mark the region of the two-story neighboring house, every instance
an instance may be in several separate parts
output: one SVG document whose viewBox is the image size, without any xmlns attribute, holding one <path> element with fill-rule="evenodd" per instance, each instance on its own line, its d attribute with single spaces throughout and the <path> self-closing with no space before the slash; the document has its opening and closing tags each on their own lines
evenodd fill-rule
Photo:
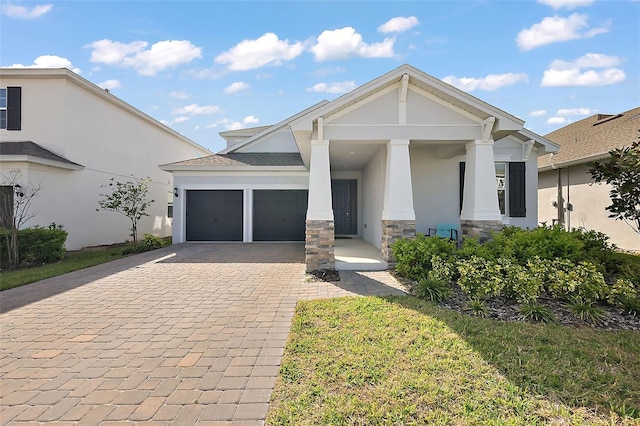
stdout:
<svg viewBox="0 0 640 426">
<path fill-rule="evenodd" d="M 174 185 L 171 174 L 158 168 L 159 164 L 211 154 L 208 150 L 157 121 L 113 95 L 67 69 L 12 69 L 0 69 L 0 173 L 6 177 L 12 170 L 18 170 L 23 185 L 32 184 L 42 188 L 33 200 L 31 212 L 36 214 L 25 226 L 60 224 L 68 231 L 67 249 L 121 242 L 130 238 L 130 221 L 124 216 L 113 212 L 97 211 L 100 194 L 105 192 L 101 185 L 108 184 L 111 177 L 123 182 L 133 176 L 140 178 L 150 177 L 149 198 L 155 200 L 148 210 L 149 216 L 140 220 L 138 234 L 150 233 L 162 236 L 171 235 L 171 215 Z"/>
</svg>

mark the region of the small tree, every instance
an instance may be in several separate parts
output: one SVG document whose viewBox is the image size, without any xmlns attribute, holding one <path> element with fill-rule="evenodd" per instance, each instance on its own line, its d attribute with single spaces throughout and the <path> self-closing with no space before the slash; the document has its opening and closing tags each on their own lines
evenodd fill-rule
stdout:
<svg viewBox="0 0 640 426">
<path fill-rule="evenodd" d="M 624 221 L 632 227 L 636 233 L 640 233 L 640 141 L 636 141 L 627 147 L 619 148 L 609 151 L 609 157 L 603 160 L 588 163 L 589 171 L 596 183 L 604 182 L 612 186 L 610 194 L 612 204 L 605 209 L 612 213 L 608 217 Z"/>
<path fill-rule="evenodd" d="M 148 200 L 148 186 L 151 180 L 148 176 L 146 179 L 133 178 L 125 182 L 117 181 L 112 177 L 109 184 L 101 185 L 102 188 L 110 188 L 112 193 L 99 195 L 104 198 L 98 201 L 100 208 L 107 211 L 114 211 L 122 214 L 131 220 L 131 229 L 134 242 L 137 242 L 137 226 L 140 219 L 144 216 L 150 216 L 145 212 L 154 200 Z"/>
<path fill-rule="evenodd" d="M 0 223 L 2 227 L 7 229 L 6 239 L 8 258 L 8 264 L 9 268 L 14 268 L 18 266 L 20 261 L 18 242 L 18 230 L 26 224 L 26 222 L 38 214 L 31 211 L 31 202 L 41 189 L 41 184 L 36 184 L 28 183 L 24 185 L 20 183 L 22 179 L 21 170 L 13 169 L 6 175 L 2 175 L 2 189 L 0 192 Z"/>
</svg>

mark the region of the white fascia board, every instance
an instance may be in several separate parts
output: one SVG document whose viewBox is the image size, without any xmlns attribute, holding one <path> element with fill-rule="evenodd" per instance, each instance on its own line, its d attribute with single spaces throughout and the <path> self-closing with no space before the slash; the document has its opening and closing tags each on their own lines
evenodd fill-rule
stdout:
<svg viewBox="0 0 640 426">
<path fill-rule="evenodd" d="M 271 172 L 276 172 L 307 171 L 307 168 L 303 166 L 213 166 L 175 165 L 162 165 L 158 167 L 164 171 L 172 172 L 177 171 L 187 171 L 198 172 L 203 171 L 240 172 L 262 172 L 266 171 Z"/>
<path fill-rule="evenodd" d="M 64 169 L 77 171 L 82 170 L 86 167 L 85 166 L 66 163 L 48 159 L 45 159 L 38 157 L 26 155 L 2 155 L 0 158 L 0 162 L 23 162 L 44 165 Z"/>
<path fill-rule="evenodd" d="M 44 79 L 48 79 L 63 78 L 96 95 L 110 103 L 124 110 L 130 114 L 167 133 L 187 144 L 199 150 L 205 155 L 211 155 L 212 152 L 183 135 L 179 133 L 112 94 L 68 69 L 64 68 L 55 69 L 53 68 L 0 68 L 0 78 Z"/>
<path fill-rule="evenodd" d="M 216 154 L 227 154 L 252 144 L 256 142 L 263 137 L 273 133 L 279 130 L 297 119 L 301 116 L 305 115 L 314 110 L 328 103 L 330 101 L 324 100 L 304 110 L 293 115 L 254 135 L 239 143 L 225 149 Z"/>
<path fill-rule="evenodd" d="M 523 136 L 524 136 L 525 140 L 533 140 L 537 144 L 543 146 L 546 152 L 552 153 L 556 152 L 560 149 L 560 145 L 529 130 L 523 127 L 518 133 Z"/>
<path fill-rule="evenodd" d="M 550 164 L 538 168 L 538 172 L 542 172 L 551 170 L 555 170 L 560 168 L 564 168 L 576 165 L 584 164 L 589 162 L 594 161 L 600 160 L 609 157 L 609 152 L 602 153 L 593 155 L 579 159 L 564 162 L 556 164 L 552 164 L 552 156 L 550 160 Z"/>
</svg>

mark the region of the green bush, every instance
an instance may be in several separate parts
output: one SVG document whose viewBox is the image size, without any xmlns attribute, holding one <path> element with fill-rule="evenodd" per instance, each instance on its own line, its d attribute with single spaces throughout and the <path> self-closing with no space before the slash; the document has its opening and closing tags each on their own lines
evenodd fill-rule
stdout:
<svg viewBox="0 0 640 426">
<path fill-rule="evenodd" d="M 551 310 L 546 306 L 542 304 L 535 302 L 527 303 L 520 305 L 519 310 L 520 314 L 525 318 L 529 320 L 539 322 L 552 323 L 556 322 L 555 316 Z"/>
<path fill-rule="evenodd" d="M 501 268 L 500 264 L 494 261 L 475 256 L 471 256 L 471 258 L 458 262 L 457 268 L 460 276 L 457 282 L 470 299 L 480 299 L 500 295 L 504 286 L 504 281 L 502 277 Z"/>
<path fill-rule="evenodd" d="M 444 259 L 453 259 L 456 247 L 454 242 L 446 239 L 435 237 L 427 237 L 423 234 L 417 234 L 416 238 L 408 239 L 400 239 L 395 242 L 392 247 L 392 253 L 397 263 L 395 268 L 399 274 L 416 281 L 426 278 L 428 271 L 432 269 L 432 260 L 434 256 Z"/>
<path fill-rule="evenodd" d="M 439 303 L 448 300 L 452 291 L 451 286 L 449 282 L 430 278 L 425 278 L 418 283 L 415 289 L 415 293 L 417 297 Z"/>
<path fill-rule="evenodd" d="M 128 247 L 123 250 L 123 254 L 132 254 L 141 253 L 161 248 L 167 244 L 163 238 L 150 234 L 144 234 L 144 238 L 143 241 Z"/>
<path fill-rule="evenodd" d="M 623 278 L 619 278 L 609 289 L 609 292 L 607 296 L 607 302 L 612 305 L 621 306 L 623 300 L 633 299 L 637 297 L 637 292 L 633 283 L 629 280 Z"/>
<path fill-rule="evenodd" d="M 61 225 L 53 223 L 47 228 L 36 226 L 23 229 L 18 231 L 18 247 L 19 257 L 21 264 L 30 264 L 49 263 L 61 260 L 65 253 L 65 244 L 68 234 Z M 8 231 L 4 231 L 0 236 L 0 257 L 3 263 L 7 262 L 7 245 Z"/>
<path fill-rule="evenodd" d="M 501 267 L 504 281 L 504 295 L 515 300 L 521 304 L 530 304 L 536 301 L 544 289 L 542 278 L 539 274 L 535 273 L 535 266 L 542 261 L 536 257 L 527 263 L 527 267 L 523 267 L 510 259 L 500 259 L 499 263 Z"/>
</svg>

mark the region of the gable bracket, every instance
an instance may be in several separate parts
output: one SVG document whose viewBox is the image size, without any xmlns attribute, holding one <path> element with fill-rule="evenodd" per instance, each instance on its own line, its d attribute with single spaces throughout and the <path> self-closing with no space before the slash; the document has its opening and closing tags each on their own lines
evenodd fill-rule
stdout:
<svg viewBox="0 0 640 426">
<path fill-rule="evenodd" d="M 408 89 L 409 75 L 404 73 L 401 80 L 401 84 L 399 90 L 399 105 L 398 112 L 399 110 L 398 124 L 406 124 L 407 114 L 407 95 Z"/>
<path fill-rule="evenodd" d="M 522 143 L 522 157 L 524 161 L 528 160 L 534 146 L 535 141 L 531 140 Z"/>
<path fill-rule="evenodd" d="M 488 118 L 484 120 L 481 124 L 482 124 L 482 140 L 490 140 L 492 139 L 492 135 L 493 129 L 496 119 L 495 117 L 488 117 Z"/>
</svg>

